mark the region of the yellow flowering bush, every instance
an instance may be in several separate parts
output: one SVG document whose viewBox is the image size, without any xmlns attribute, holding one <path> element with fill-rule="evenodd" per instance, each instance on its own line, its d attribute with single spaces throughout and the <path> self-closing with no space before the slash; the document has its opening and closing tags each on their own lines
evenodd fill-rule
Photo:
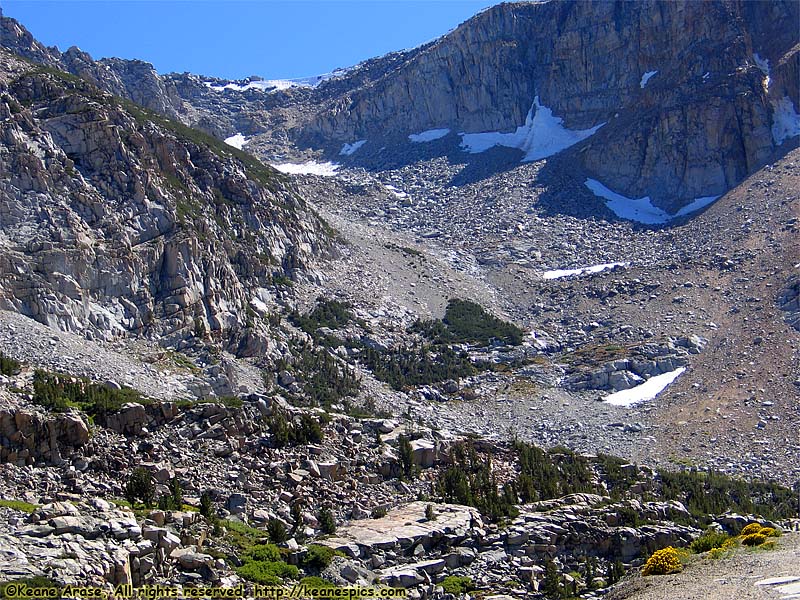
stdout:
<svg viewBox="0 0 800 600">
<path fill-rule="evenodd" d="M 653 553 L 646 562 L 642 570 L 642 575 L 661 575 L 679 572 L 683 569 L 680 561 L 678 551 L 671 546 L 669 546 Z"/>
<path fill-rule="evenodd" d="M 747 525 L 741 530 L 740 535 L 743 537 L 747 536 L 751 534 L 759 533 L 762 527 L 759 523 L 754 522 Z"/>
<path fill-rule="evenodd" d="M 764 527 L 757 533 L 759 533 L 768 537 L 778 537 L 780 536 L 780 532 L 774 528 L 768 527 Z"/>
</svg>

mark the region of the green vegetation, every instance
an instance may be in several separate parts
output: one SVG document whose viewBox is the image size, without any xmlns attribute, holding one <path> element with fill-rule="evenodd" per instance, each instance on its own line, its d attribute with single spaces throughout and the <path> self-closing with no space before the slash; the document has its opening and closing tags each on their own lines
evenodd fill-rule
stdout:
<svg viewBox="0 0 800 600">
<path fill-rule="evenodd" d="M 184 506 L 182 488 L 177 477 L 173 477 L 170 482 L 169 487 L 169 494 L 166 494 L 159 497 L 158 502 L 159 509 L 167 511 L 182 511 Z"/>
<path fill-rule="evenodd" d="M 268 420 L 268 425 L 271 436 L 272 442 L 276 447 L 294 446 L 312 443 L 320 443 L 324 436 L 319 421 L 306 412 L 293 416 L 291 420 L 286 412 L 276 406 Z"/>
<path fill-rule="evenodd" d="M 412 477 L 415 471 L 413 459 L 413 450 L 409 438 L 405 435 L 401 434 L 398 438 L 398 450 L 404 478 L 408 479 Z"/>
<path fill-rule="evenodd" d="M 307 589 L 335 588 L 337 587 L 336 584 L 317 576 L 308 576 L 301 579 L 300 582 Z"/>
<path fill-rule="evenodd" d="M 707 472 L 691 470 L 676 472 L 660 471 L 661 487 L 661 496 L 667 500 L 678 500 L 684 503 L 691 514 L 701 521 L 707 520 L 707 515 L 721 514 L 727 511 L 737 512 L 741 514 L 758 514 L 768 519 L 777 520 L 797 516 L 796 498 L 790 489 L 773 482 L 748 482 L 730 477 L 711 470 Z"/>
<path fill-rule="evenodd" d="M 266 541 L 267 537 L 266 531 L 249 526 L 239 521 L 230 519 L 220 521 L 220 526 L 226 529 L 225 538 L 233 545 L 240 549 L 245 551 L 257 544 L 261 542 Z"/>
<path fill-rule="evenodd" d="M 587 459 L 566 448 L 554 448 L 546 452 L 540 448 L 518 441 L 515 446 L 518 455 L 521 471 L 515 486 L 520 498 L 524 502 L 529 502 L 560 497 L 567 494 L 594 491 L 592 471 Z"/>
<path fill-rule="evenodd" d="M 266 531 L 270 540 L 274 543 L 285 543 L 289 536 L 286 527 L 279 519 L 273 517 L 268 520 Z"/>
<path fill-rule="evenodd" d="M 337 329 L 345 326 L 349 323 L 356 320 L 351 310 L 352 306 L 348 303 L 318 297 L 316 307 L 307 315 L 301 315 L 296 311 L 292 312 L 289 318 L 295 325 L 312 335 L 321 327 L 326 327 L 332 329 Z"/>
<path fill-rule="evenodd" d="M 38 507 L 38 505 L 18 500 L 4 500 L 0 499 L 0 507 L 8 508 L 29 514 L 33 513 Z"/>
<path fill-rule="evenodd" d="M 475 589 L 475 587 L 471 578 L 467 576 L 460 576 L 450 575 L 445 578 L 440 585 L 444 588 L 444 593 L 458 595 L 467 593 Z"/>
<path fill-rule="evenodd" d="M 335 518 L 329 507 L 324 507 L 317 513 L 317 518 L 320 528 L 324 534 L 328 534 L 329 535 L 335 533 L 336 529 L 336 523 Z"/>
<path fill-rule="evenodd" d="M 126 501 L 130 504 L 131 508 L 135 507 L 136 501 L 141 501 L 147 509 L 152 506 L 156 490 L 151 473 L 145 468 L 139 467 L 134 470 L 130 476 L 125 488 L 124 493 Z"/>
<path fill-rule="evenodd" d="M 683 569 L 680 559 L 679 552 L 674 548 L 669 546 L 653 553 L 648 559 L 642 569 L 642 575 L 663 575 L 678 572 Z"/>
<path fill-rule="evenodd" d="M 302 563 L 304 567 L 319 570 L 325 569 L 331 562 L 336 555 L 341 555 L 341 553 L 337 553 L 334 549 L 327 546 L 316 544 L 309 545 L 305 556 Z"/>
<path fill-rule="evenodd" d="M 299 575 L 299 571 L 296 566 L 287 564 L 281 561 L 257 560 L 249 560 L 235 570 L 238 576 L 253 582 L 273 586 L 280 585 L 284 579 L 296 579 Z"/>
<path fill-rule="evenodd" d="M 80 409 L 93 417 L 103 417 L 108 414 L 118 411 L 125 403 L 134 402 L 148 405 L 150 401 L 142 397 L 137 391 L 127 387 L 118 390 L 102 385 L 91 383 L 85 379 L 62 374 L 56 374 L 37 369 L 34 373 L 33 383 L 34 393 L 33 402 L 56 412 L 63 412 L 70 408 Z"/>
<path fill-rule="evenodd" d="M 20 363 L 14 359 L 7 356 L 0 351 L 0 374 L 7 376 L 12 376 L 17 374 L 20 370 Z"/>
<path fill-rule="evenodd" d="M 279 548 L 273 544 L 257 544 L 248 548 L 242 555 L 242 560 L 245 561 L 276 562 L 281 561 L 282 557 Z"/>
<path fill-rule="evenodd" d="M 306 396 L 313 405 L 328 408 L 333 404 L 348 396 L 355 396 L 360 388 L 360 381 L 352 369 L 330 354 L 326 349 L 315 351 L 304 345 L 295 368 L 303 382 L 303 390 Z"/>
<path fill-rule="evenodd" d="M 442 321 L 418 321 L 413 328 L 438 344 L 453 343 L 470 343 L 484 346 L 496 341 L 506 344 L 519 345 L 522 341 L 524 331 L 515 325 L 502 320 L 488 313 L 478 304 L 469 300 L 449 299 Z"/>
<path fill-rule="evenodd" d="M 454 446 L 451 452 L 451 466 L 440 474 L 436 486 L 439 495 L 446 501 L 475 507 L 484 515 L 494 522 L 504 517 L 517 515 L 517 511 L 514 505 L 519 502 L 513 484 L 507 484 L 500 493 L 496 479 L 492 470 L 491 457 L 478 455 L 473 444 L 463 442 Z"/>
<path fill-rule="evenodd" d="M 690 548 L 693 553 L 701 553 L 709 551 L 716 548 L 722 548 L 726 542 L 730 539 L 729 535 L 725 533 L 712 530 L 709 530 L 700 537 L 696 539 L 690 544 Z"/>
<path fill-rule="evenodd" d="M 361 357 L 363 364 L 369 368 L 377 379 L 387 383 L 397 390 L 412 386 L 425 385 L 469 376 L 475 373 L 476 369 L 465 352 L 456 352 L 449 347 L 444 346 L 433 349 L 426 345 L 416 348 L 403 348 L 382 352 L 366 347 Z"/>
</svg>

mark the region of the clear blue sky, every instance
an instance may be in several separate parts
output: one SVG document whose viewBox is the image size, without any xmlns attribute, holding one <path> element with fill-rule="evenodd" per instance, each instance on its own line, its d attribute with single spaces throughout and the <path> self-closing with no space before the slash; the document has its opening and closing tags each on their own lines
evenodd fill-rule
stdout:
<svg viewBox="0 0 800 600">
<path fill-rule="evenodd" d="M 113 56 L 141 59 L 153 63 L 159 72 L 189 72 L 233 79 L 254 75 L 270 78 L 290 78 L 320 74 L 395 50 L 413 47 L 442 35 L 496 0 L 310 0 L 150 1 L 0 0 L 4 14 L 20 21 L 42 43 L 62 49 L 75 45 L 97 58 Z"/>
</svg>

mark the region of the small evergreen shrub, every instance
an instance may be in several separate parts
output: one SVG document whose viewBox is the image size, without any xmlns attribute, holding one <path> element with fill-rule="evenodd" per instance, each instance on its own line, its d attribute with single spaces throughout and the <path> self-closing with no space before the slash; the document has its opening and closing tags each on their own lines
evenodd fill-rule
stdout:
<svg viewBox="0 0 800 600">
<path fill-rule="evenodd" d="M 331 562 L 336 553 L 336 551 L 330 547 L 317 544 L 308 545 L 307 553 L 303 559 L 303 566 L 317 570 L 321 570 L 327 567 Z"/>
<path fill-rule="evenodd" d="M 246 562 L 254 561 L 265 562 L 277 562 L 281 560 L 281 556 L 279 548 L 273 544 L 256 544 L 247 549 L 242 555 L 242 560 Z"/>
<path fill-rule="evenodd" d="M 728 534 L 714 531 L 708 531 L 700 537 L 693 541 L 690 546 L 693 553 L 701 553 L 709 551 L 716 548 L 722 548 L 725 543 L 729 538 Z"/>
<path fill-rule="evenodd" d="M 336 523 L 335 518 L 331 510 L 327 507 L 321 509 L 317 515 L 317 519 L 319 523 L 320 528 L 324 534 L 333 534 L 336 530 Z"/>
<path fill-rule="evenodd" d="M 444 589 L 445 593 L 457 595 L 466 593 L 475 589 L 472 579 L 467 576 L 459 576 L 451 575 L 446 577 L 442 582 L 441 585 Z"/>
<path fill-rule="evenodd" d="M 270 539 L 273 543 L 280 544 L 285 542 L 288 538 L 288 532 L 283 522 L 276 518 L 270 518 L 267 525 L 267 532 Z"/>
<path fill-rule="evenodd" d="M 651 575 L 663 575 L 682 571 L 682 567 L 677 550 L 671 546 L 669 546 L 653 553 L 646 562 L 642 570 L 642 574 L 646 576 Z"/>
<path fill-rule="evenodd" d="M 9 376 L 16 375 L 20 370 L 20 363 L 14 359 L 7 356 L 0 351 L 0 374 L 5 376 Z"/>
<path fill-rule="evenodd" d="M 141 501 L 147 509 L 152 506 L 155 496 L 155 485 L 153 481 L 151 473 L 145 468 L 139 467 L 134 470 L 130 476 L 124 491 L 125 498 L 133 508 L 137 501 Z"/>
</svg>

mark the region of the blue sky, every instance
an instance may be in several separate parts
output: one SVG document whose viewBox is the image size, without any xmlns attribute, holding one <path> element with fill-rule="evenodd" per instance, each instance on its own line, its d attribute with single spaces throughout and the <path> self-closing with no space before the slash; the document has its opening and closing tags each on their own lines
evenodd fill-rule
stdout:
<svg viewBox="0 0 800 600">
<path fill-rule="evenodd" d="M 4 14 L 20 21 L 37 39 L 48 46 L 57 45 L 62 51 L 74 44 L 97 58 L 112 56 L 143 59 L 154 64 L 159 72 L 189 72 L 233 79 L 254 75 L 270 78 L 289 78 L 320 74 L 395 50 L 413 47 L 442 35 L 485 7 L 494 4 L 496 0 L 294 0 L 246 1 L 110 0 L 100 1 L 0 0 Z"/>
</svg>

